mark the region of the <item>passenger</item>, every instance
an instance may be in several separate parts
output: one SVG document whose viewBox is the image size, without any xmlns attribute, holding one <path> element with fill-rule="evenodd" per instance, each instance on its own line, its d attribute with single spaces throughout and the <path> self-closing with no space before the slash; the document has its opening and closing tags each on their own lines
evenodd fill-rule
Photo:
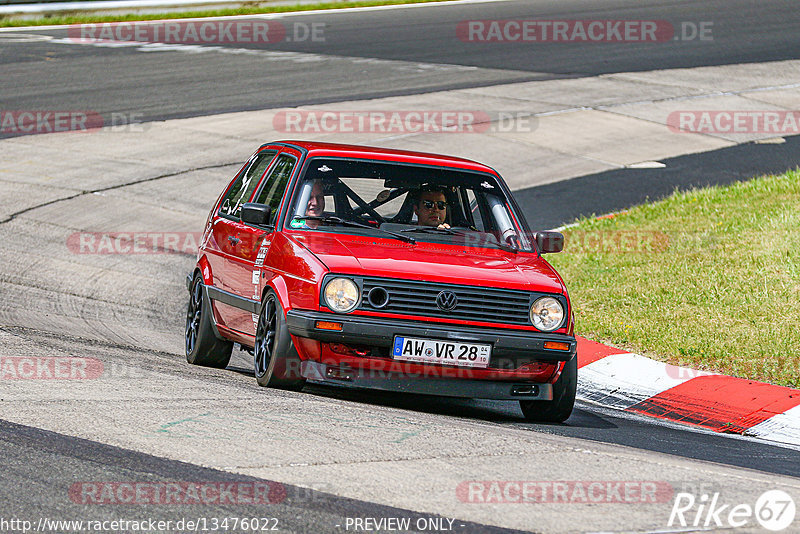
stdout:
<svg viewBox="0 0 800 534">
<path fill-rule="evenodd" d="M 322 181 L 319 179 L 315 179 L 313 183 L 305 214 L 307 216 L 313 216 L 315 217 L 322 216 L 325 208 L 325 199 Z M 318 228 L 319 224 L 319 221 L 313 220 L 306 220 L 304 226 L 305 228 L 314 229 Z"/>
</svg>

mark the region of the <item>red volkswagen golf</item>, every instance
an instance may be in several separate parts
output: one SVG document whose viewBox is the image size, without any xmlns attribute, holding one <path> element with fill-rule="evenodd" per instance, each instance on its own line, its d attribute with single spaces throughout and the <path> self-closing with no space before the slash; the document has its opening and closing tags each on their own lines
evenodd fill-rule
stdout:
<svg viewBox="0 0 800 534">
<path fill-rule="evenodd" d="M 564 282 L 541 254 L 561 251 L 564 239 L 558 232 L 531 232 L 501 176 L 488 166 L 461 158 L 369 147 L 283 140 L 261 146 L 222 192 L 208 218 L 194 271 L 186 278 L 190 294 L 185 333 L 186 357 L 191 364 L 223 368 L 229 363 L 234 342 L 253 354 L 257 384 L 299 390 L 306 381 L 409 393 L 518 401 L 526 418 L 532 421 L 565 421 L 573 410 L 577 378 L 576 341 L 573 332 L 574 317 Z"/>
</svg>

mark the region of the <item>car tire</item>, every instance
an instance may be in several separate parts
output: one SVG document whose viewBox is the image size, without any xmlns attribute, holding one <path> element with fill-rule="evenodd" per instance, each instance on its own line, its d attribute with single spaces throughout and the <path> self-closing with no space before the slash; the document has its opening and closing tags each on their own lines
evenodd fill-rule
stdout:
<svg viewBox="0 0 800 534">
<path fill-rule="evenodd" d="M 520 406 L 526 420 L 532 422 L 565 422 L 571 414 L 574 406 L 577 386 L 577 356 L 573 356 L 573 358 L 567 362 L 558 379 L 553 385 L 553 400 L 549 401 L 520 401 Z"/>
<path fill-rule="evenodd" d="M 187 361 L 191 364 L 208 367 L 223 369 L 227 366 L 230 360 L 233 346 L 232 342 L 220 339 L 215 334 L 211 323 L 213 312 L 210 308 L 210 300 L 205 298 L 203 289 L 204 285 L 201 275 L 197 273 L 192 282 L 186 320 L 185 337 L 185 351 Z"/>
<path fill-rule="evenodd" d="M 277 388 L 298 391 L 302 389 L 306 380 L 300 376 L 300 360 L 288 330 L 284 311 L 274 291 L 270 289 L 265 295 L 262 303 L 256 330 L 254 352 L 254 367 L 256 380 L 260 386 Z"/>
</svg>

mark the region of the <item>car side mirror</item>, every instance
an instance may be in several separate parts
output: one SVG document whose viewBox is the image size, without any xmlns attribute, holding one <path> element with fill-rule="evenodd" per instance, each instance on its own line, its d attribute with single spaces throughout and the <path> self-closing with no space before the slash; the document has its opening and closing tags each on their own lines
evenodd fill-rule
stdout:
<svg viewBox="0 0 800 534">
<path fill-rule="evenodd" d="M 562 233 L 553 231 L 545 231 L 543 232 L 536 232 L 535 237 L 536 243 L 538 248 L 541 253 L 557 253 L 563 251 L 564 237 Z"/>
<path fill-rule="evenodd" d="M 246 203 L 241 206 L 240 217 L 241 222 L 256 226 L 268 226 L 271 213 L 271 207 L 265 204 L 251 203 Z"/>
</svg>

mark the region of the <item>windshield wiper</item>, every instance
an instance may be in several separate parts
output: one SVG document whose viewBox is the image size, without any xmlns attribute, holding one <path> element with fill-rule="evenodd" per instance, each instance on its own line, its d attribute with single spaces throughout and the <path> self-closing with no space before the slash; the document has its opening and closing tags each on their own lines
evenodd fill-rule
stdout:
<svg viewBox="0 0 800 534">
<path fill-rule="evenodd" d="M 400 232 L 414 232 L 453 235 L 463 236 L 467 236 L 467 234 L 461 231 L 450 228 L 445 228 L 421 226 L 412 228 L 400 230 Z M 511 243 L 505 243 L 499 241 L 495 242 L 488 242 L 507 252 L 515 253 L 519 252 L 519 247 Z"/>
<path fill-rule="evenodd" d="M 501 243 L 503 242 L 498 242 L 497 245 L 500 249 L 505 251 L 508 252 L 515 253 L 519 252 L 519 248 L 511 244 Z"/>
<path fill-rule="evenodd" d="M 443 234 L 465 236 L 468 235 L 463 232 L 449 228 L 430 227 L 422 226 L 400 230 L 400 232 L 415 232 L 430 233 Z"/>
<path fill-rule="evenodd" d="M 412 243 L 416 243 L 416 240 L 411 237 L 354 221 L 342 219 L 342 218 L 334 216 L 296 216 L 291 220 L 302 220 L 300 221 L 311 220 L 331 224 L 375 230 L 394 237 L 405 242 Z"/>
</svg>

